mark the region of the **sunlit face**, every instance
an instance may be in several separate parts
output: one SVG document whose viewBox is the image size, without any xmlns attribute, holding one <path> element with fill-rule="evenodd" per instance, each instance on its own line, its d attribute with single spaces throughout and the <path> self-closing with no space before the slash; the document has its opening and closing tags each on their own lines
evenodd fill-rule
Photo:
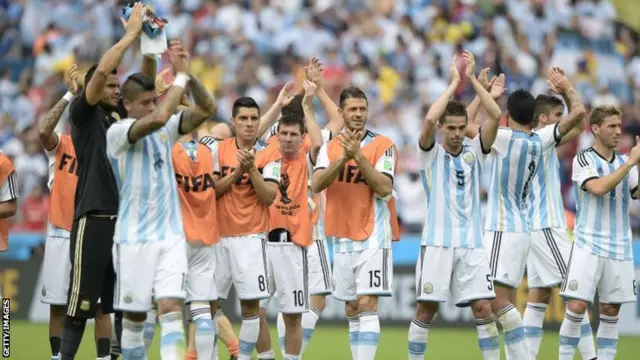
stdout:
<svg viewBox="0 0 640 360">
<path fill-rule="evenodd" d="M 538 121 L 538 127 L 543 127 L 551 124 L 555 124 L 559 122 L 562 118 L 564 110 L 563 106 L 558 105 L 552 108 L 548 114 L 540 114 Z"/>
<path fill-rule="evenodd" d="M 120 87 L 117 75 L 113 74 L 109 74 L 105 86 L 100 103 L 108 109 L 112 109 L 117 107 L 120 96 Z"/>
<path fill-rule="evenodd" d="M 467 124 L 467 118 L 464 116 L 446 116 L 443 123 L 438 123 L 438 127 L 440 134 L 441 142 L 445 144 L 448 148 L 455 149 L 459 149 L 462 145 L 465 135 Z"/>
<path fill-rule="evenodd" d="M 283 156 L 287 158 L 293 158 L 299 153 L 303 140 L 303 134 L 301 130 L 300 125 L 288 125 L 280 124 L 278 132 L 278 140 L 280 151 Z"/>
<path fill-rule="evenodd" d="M 613 115 L 605 118 L 601 125 L 592 125 L 591 128 L 592 131 L 597 140 L 601 142 L 606 147 L 613 149 L 617 148 L 619 140 L 621 133 L 621 117 L 617 115 Z"/>
<path fill-rule="evenodd" d="M 236 136 L 246 141 L 251 142 L 256 140 L 260 117 L 259 115 L 259 111 L 257 108 L 253 108 L 241 107 L 234 118 L 232 118 L 232 124 L 235 129 Z"/>
<path fill-rule="evenodd" d="M 349 98 L 344 101 L 342 108 L 340 109 L 347 129 L 358 131 L 363 130 L 366 124 L 367 115 L 368 109 L 368 105 L 367 100 L 360 98 Z"/>
<path fill-rule="evenodd" d="M 131 118 L 138 119 L 146 116 L 150 114 L 154 111 L 156 107 L 156 103 L 157 95 L 155 90 L 151 91 L 147 91 L 140 94 L 134 100 L 130 100 L 124 99 L 123 104 L 127 112 L 127 116 Z"/>
</svg>

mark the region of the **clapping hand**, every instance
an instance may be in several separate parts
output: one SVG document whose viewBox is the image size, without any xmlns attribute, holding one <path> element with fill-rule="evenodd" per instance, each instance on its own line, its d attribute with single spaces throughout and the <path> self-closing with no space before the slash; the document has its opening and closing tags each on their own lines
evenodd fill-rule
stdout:
<svg viewBox="0 0 640 360">
<path fill-rule="evenodd" d="M 359 154 L 360 150 L 360 140 L 362 137 L 362 133 L 363 132 L 359 131 L 346 130 L 338 136 L 338 140 L 343 148 L 345 156 L 349 159 L 354 159 Z"/>
<path fill-rule="evenodd" d="M 75 95 L 77 93 L 78 89 L 78 82 L 77 84 L 78 76 L 78 68 L 76 64 L 74 62 L 69 69 L 67 69 L 65 81 L 66 84 L 69 92 Z"/>
</svg>

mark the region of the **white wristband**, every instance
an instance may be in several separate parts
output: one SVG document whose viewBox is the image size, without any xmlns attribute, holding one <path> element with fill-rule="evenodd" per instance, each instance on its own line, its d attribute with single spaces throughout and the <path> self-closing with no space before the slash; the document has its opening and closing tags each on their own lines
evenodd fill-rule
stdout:
<svg viewBox="0 0 640 360">
<path fill-rule="evenodd" d="M 172 85 L 175 86 L 182 87 L 180 88 L 185 88 L 190 79 L 189 75 L 185 73 L 182 72 L 178 72 L 174 80 Z"/>
<path fill-rule="evenodd" d="M 68 102 L 70 102 L 72 99 L 74 95 L 70 92 L 69 91 L 63 96 L 62 100 L 63 99 Z"/>
</svg>

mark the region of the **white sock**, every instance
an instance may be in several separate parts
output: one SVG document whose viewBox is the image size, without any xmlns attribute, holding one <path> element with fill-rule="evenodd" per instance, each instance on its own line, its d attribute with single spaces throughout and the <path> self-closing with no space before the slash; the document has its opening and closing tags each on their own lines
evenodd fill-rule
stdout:
<svg viewBox="0 0 640 360">
<path fill-rule="evenodd" d="M 598 352 L 597 356 L 598 360 L 614 360 L 617 350 L 618 336 L 619 338 L 618 329 L 618 316 L 609 316 L 600 314 L 600 322 L 597 334 L 597 342 Z"/>
<path fill-rule="evenodd" d="M 144 322 L 142 321 L 138 322 L 125 318 L 123 320 L 123 328 L 121 336 L 121 346 L 123 358 L 129 360 L 142 360 L 147 358 L 143 340 L 143 332 Z"/>
<path fill-rule="evenodd" d="M 260 323 L 260 319 L 259 315 L 255 315 L 255 316 L 242 319 L 242 323 L 239 334 L 239 353 L 238 360 L 250 360 L 256 344 L 259 335 Z"/>
<path fill-rule="evenodd" d="M 566 308 L 565 315 L 559 333 L 559 360 L 573 360 L 574 356 L 575 350 L 580 340 L 581 329 L 581 325 L 584 315 L 573 312 Z"/>
<path fill-rule="evenodd" d="M 298 355 L 294 355 L 284 354 L 284 356 L 283 360 L 299 360 L 300 358 L 300 356 Z"/>
<path fill-rule="evenodd" d="M 348 317 L 349 331 L 349 339 L 350 347 L 352 355 L 352 359 L 357 360 L 358 350 L 358 336 L 360 324 L 359 316 L 354 317 Z"/>
<path fill-rule="evenodd" d="M 427 349 L 427 345 L 428 333 L 429 324 L 423 322 L 414 318 L 413 318 L 409 328 L 408 337 L 408 360 L 423 360 Z"/>
<path fill-rule="evenodd" d="M 277 316 L 277 330 L 281 354 L 285 354 L 285 339 L 286 329 L 282 314 L 280 311 Z"/>
<path fill-rule="evenodd" d="M 536 360 L 539 350 L 539 349 L 543 334 L 543 325 L 546 309 L 547 311 L 548 304 L 540 303 L 532 303 L 528 302 L 523 317 L 523 325 L 525 337 L 525 341 L 531 358 Z"/>
<path fill-rule="evenodd" d="M 516 359 L 528 359 L 528 354 L 524 338 L 524 330 L 522 326 L 522 321 L 518 311 L 512 304 L 508 304 L 496 313 L 496 317 L 498 321 L 502 326 L 507 360 Z"/>
<path fill-rule="evenodd" d="M 170 312 L 159 316 L 159 321 L 161 329 L 161 347 L 160 351 L 162 360 L 183 360 L 186 352 L 186 345 L 184 327 L 182 312 Z"/>
<path fill-rule="evenodd" d="M 316 324 L 320 317 L 320 311 L 312 307 L 305 313 L 303 313 L 301 322 L 303 330 L 303 340 L 301 349 L 300 356 L 302 356 L 314 332 Z"/>
<path fill-rule="evenodd" d="M 488 319 L 476 319 L 476 323 L 478 339 L 478 343 L 484 360 L 500 360 L 500 355 L 501 347 L 498 329 L 494 318 Z"/>
<path fill-rule="evenodd" d="M 357 342 L 358 350 L 358 356 L 357 360 L 374 360 L 380 336 L 380 325 L 378 313 L 373 311 L 365 311 L 359 313 L 359 319 L 360 323 L 358 335 L 358 344 Z"/>
<path fill-rule="evenodd" d="M 275 359 L 275 353 L 273 350 L 269 350 L 265 352 L 263 352 L 258 354 L 258 359 L 273 360 Z"/>
<path fill-rule="evenodd" d="M 60 355 L 58 354 L 56 355 L 52 355 L 50 359 L 51 360 L 60 360 Z"/>
<path fill-rule="evenodd" d="M 146 351 L 152 343 L 155 333 L 157 311 L 155 308 L 147 312 L 147 316 L 144 323 L 143 334 L 143 339 Z"/>
<path fill-rule="evenodd" d="M 196 350 L 199 359 L 209 360 L 214 358 L 217 353 L 216 345 L 217 341 L 217 330 L 215 321 L 212 320 L 211 313 L 211 309 L 209 303 L 192 302 L 190 308 L 191 317 L 196 328 L 195 335 L 195 340 Z"/>
<path fill-rule="evenodd" d="M 589 314 L 587 310 L 584 316 L 581 325 L 581 329 L 580 340 L 578 344 L 578 349 L 581 355 L 583 360 L 591 360 L 596 358 L 596 354 Z"/>
<path fill-rule="evenodd" d="M 109 360 L 111 359 L 111 355 L 106 355 L 108 356 L 101 357 L 97 357 L 96 360 Z"/>
</svg>

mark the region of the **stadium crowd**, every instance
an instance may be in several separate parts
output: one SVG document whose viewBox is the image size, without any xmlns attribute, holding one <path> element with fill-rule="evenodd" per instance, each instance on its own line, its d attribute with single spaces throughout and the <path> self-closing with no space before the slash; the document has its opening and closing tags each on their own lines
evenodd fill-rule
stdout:
<svg viewBox="0 0 640 360">
<path fill-rule="evenodd" d="M 633 145 L 633 135 L 640 135 L 640 45 L 637 32 L 617 21 L 616 7 L 607 0 L 252 0 L 155 0 L 146 2 L 169 21 L 167 38 L 179 38 L 192 52 L 191 71 L 216 97 L 218 109 L 212 123 L 231 119 L 231 103 L 240 95 L 252 96 L 265 111 L 274 100 L 281 86 L 292 77 L 301 81 L 304 66 L 311 56 L 319 56 L 325 66 L 325 87 L 333 97 L 349 82 L 366 90 L 371 105 L 370 128 L 391 138 L 401 150 L 395 186 L 399 203 L 399 215 L 407 231 L 420 231 L 424 218 L 424 196 L 414 149 L 422 120 L 429 106 L 448 85 L 449 60 L 463 49 L 471 50 L 478 60 L 478 68 L 490 67 L 493 73 L 506 73 L 507 92 L 521 88 L 531 89 L 534 95 L 547 92 L 546 71 L 552 64 L 562 67 L 571 77 L 586 104 L 592 106 L 607 104 L 619 106 L 623 109 L 626 135 L 620 150 L 624 151 Z M 85 69 L 97 60 L 123 32 L 119 17 L 121 9 L 128 1 L 104 0 L 0 0 L 0 148 L 12 158 L 20 180 L 21 210 L 14 226 L 23 230 L 44 231 L 47 219 L 47 186 L 48 165 L 34 124 L 66 91 L 62 81 L 64 71 L 73 61 Z M 571 209 L 574 205 L 570 189 L 571 160 L 577 150 L 590 146 L 592 135 L 587 129 L 577 141 L 559 151 L 566 204 Z M 118 73 L 122 80 L 137 70 L 141 53 L 134 47 L 125 55 Z M 468 102 L 472 94 L 461 90 L 471 88 L 462 82 L 457 96 Z M 319 121 L 324 122 L 322 111 L 318 107 Z"/>
</svg>

